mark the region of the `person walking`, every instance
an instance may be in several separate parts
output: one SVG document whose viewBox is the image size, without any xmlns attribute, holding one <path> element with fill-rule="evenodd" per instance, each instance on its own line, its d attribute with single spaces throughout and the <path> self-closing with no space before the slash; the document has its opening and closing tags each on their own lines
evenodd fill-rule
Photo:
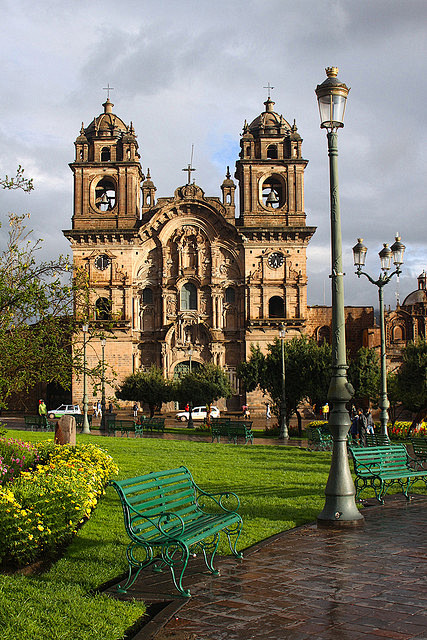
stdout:
<svg viewBox="0 0 427 640">
<path fill-rule="evenodd" d="M 96 412 L 97 417 L 102 418 L 102 405 L 100 400 L 98 400 L 97 403 L 97 414 Z"/>
<path fill-rule="evenodd" d="M 324 420 L 328 420 L 329 410 L 329 405 L 327 401 L 322 407 L 322 411 L 323 417 Z"/>
<path fill-rule="evenodd" d="M 134 403 L 133 408 L 133 414 L 134 418 L 137 418 L 138 416 L 138 404 L 136 403 Z"/>
<path fill-rule="evenodd" d="M 268 421 L 271 417 L 271 410 L 270 403 L 267 403 L 266 410 L 266 418 Z"/>
<path fill-rule="evenodd" d="M 363 412 L 362 409 L 359 409 L 358 414 L 358 433 L 359 441 L 362 446 L 366 446 L 367 421 L 366 417 Z"/>
<path fill-rule="evenodd" d="M 368 408 L 365 415 L 366 417 L 366 433 L 369 434 L 374 435 L 374 422 L 370 408 Z"/>
</svg>

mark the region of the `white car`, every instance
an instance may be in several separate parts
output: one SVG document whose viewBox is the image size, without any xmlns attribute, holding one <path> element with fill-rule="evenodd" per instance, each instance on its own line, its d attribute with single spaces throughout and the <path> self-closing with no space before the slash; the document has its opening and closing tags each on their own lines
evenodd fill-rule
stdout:
<svg viewBox="0 0 427 640">
<path fill-rule="evenodd" d="M 192 408 L 192 420 L 201 420 L 206 419 L 207 415 L 206 406 L 200 406 Z M 183 411 L 176 414 L 175 419 L 183 422 L 189 420 L 189 411 Z M 215 406 L 211 406 L 210 411 L 210 417 L 216 418 L 220 417 L 220 410 Z"/>
<path fill-rule="evenodd" d="M 63 404 L 56 409 L 48 411 L 48 415 L 49 419 L 58 418 L 65 414 L 74 415 L 81 414 L 81 411 L 79 405 L 67 405 Z"/>
</svg>

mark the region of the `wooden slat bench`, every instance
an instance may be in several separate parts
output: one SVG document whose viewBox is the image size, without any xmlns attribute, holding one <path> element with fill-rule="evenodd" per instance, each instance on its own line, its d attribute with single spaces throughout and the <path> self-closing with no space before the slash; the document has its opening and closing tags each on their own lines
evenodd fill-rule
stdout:
<svg viewBox="0 0 427 640">
<path fill-rule="evenodd" d="M 142 435 L 142 430 L 139 430 L 136 434 L 136 424 L 134 420 L 115 420 L 115 430 L 120 430 L 122 436 L 126 434 L 127 438 L 131 432 L 137 435 Z"/>
<path fill-rule="evenodd" d="M 238 438 L 243 436 L 246 445 L 249 441 L 252 445 L 253 443 L 252 421 L 234 421 L 227 419 L 222 422 L 218 418 L 216 422 L 211 424 L 212 443 L 216 439 L 219 443 L 221 436 L 227 437 L 229 442 L 238 443 Z"/>
<path fill-rule="evenodd" d="M 151 432 L 155 431 L 160 432 L 164 432 L 165 428 L 165 418 L 157 417 L 150 418 L 148 417 L 142 417 L 139 419 L 139 423 L 145 431 L 149 431 Z"/>
<path fill-rule="evenodd" d="M 357 447 L 349 446 L 349 450 L 353 459 L 355 474 L 356 500 L 365 488 L 370 487 L 374 490 L 377 499 L 382 505 L 389 487 L 396 483 L 400 485 L 402 492 L 409 501 L 409 491 L 415 482 L 419 479 L 423 480 L 427 488 L 427 470 L 417 470 L 409 465 L 412 461 L 407 452 L 406 447 L 402 444 L 393 444 L 388 446 L 378 447 Z"/>
<path fill-rule="evenodd" d="M 370 447 L 373 446 L 389 446 L 391 443 L 389 438 L 388 435 L 384 434 L 368 434 L 368 432 L 365 436 L 366 442 L 366 446 Z"/>
<path fill-rule="evenodd" d="M 416 463 L 419 468 L 424 469 L 427 464 L 427 438 L 421 438 L 411 437 L 410 439 L 412 446 L 415 458 Z"/>
<path fill-rule="evenodd" d="M 330 433 L 329 429 L 326 424 L 326 427 L 309 427 L 307 435 L 308 443 L 308 450 L 328 451 L 332 449 L 332 437 Z"/>
<path fill-rule="evenodd" d="M 55 425 L 54 421 L 50 420 L 43 416 L 37 415 L 25 415 L 24 418 L 25 425 L 25 429 L 29 428 L 31 431 L 35 430 L 48 431 L 52 431 L 55 429 Z"/>
<path fill-rule="evenodd" d="M 235 550 L 242 526 L 242 518 L 237 512 L 240 505 L 239 499 L 234 493 L 208 494 L 196 485 L 188 469 L 183 466 L 176 469 L 153 472 L 134 478 L 110 482 L 118 493 L 122 504 L 126 531 L 131 541 L 126 550 L 129 571 L 126 582 L 118 587 L 118 592 L 125 593 L 135 581 L 142 569 L 152 564 L 159 570 L 166 565 L 170 568 L 174 584 L 182 596 L 189 597 L 191 593 L 183 587 L 182 580 L 191 552 L 202 551 L 207 567 L 212 574 L 219 575 L 213 564 L 213 560 L 218 546 L 221 530 L 227 535 L 230 549 L 239 560 L 243 555 Z M 143 559 L 137 559 L 137 555 L 141 556 L 142 551 Z"/>
</svg>

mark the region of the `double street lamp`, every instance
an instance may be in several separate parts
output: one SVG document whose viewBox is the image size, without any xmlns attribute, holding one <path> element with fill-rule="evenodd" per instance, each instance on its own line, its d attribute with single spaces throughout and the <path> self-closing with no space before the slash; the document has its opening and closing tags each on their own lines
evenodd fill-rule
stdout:
<svg viewBox="0 0 427 640">
<path fill-rule="evenodd" d="M 328 393 L 328 400 L 332 408 L 329 417 L 329 426 L 333 442 L 331 466 L 325 490 L 325 506 L 317 519 L 318 525 L 337 527 L 362 525 L 364 519 L 357 508 L 355 500 L 355 489 L 349 466 L 347 451 L 347 436 L 350 426 L 350 418 L 346 405 L 352 398 L 354 390 L 347 378 L 344 299 L 344 291 L 342 257 L 342 244 L 338 181 L 338 136 L 337 131 L 344 126 L 343 120 L 349 88 L 337 78 L 338 68 L 332 67 L 326 69 L 327 79 L 316 88 L 322 128 L 327 130 L 330 178 L 331 257 L 332 263 L 331 285 L 332 289 L 332 376 Z"/>
<path fill-rule="evenodd" d="M 279 331 L 279 334 L 281 342 L 282 375 L 282 392 L 281 397 L 280 418 L 279 439 L 286 439 L 289 437 L 286 416 L 286 390 L 285 367 L 285 354 L 284 345 L 286 333 L 286 327 L 282 324 Z"/>
<path fill-rule="evenodd" d="M 400 268 L 403 263 L 403 255 L 406 247 L 401 243 L 401 238 L 397 235 L 394 243 L 390 248 L 387 243 L 383 245 L 383 249 L 379 253 L 381 268 L 381 272 L 378 280 L 374 280 L 370 275 L 363 270 L 365 263 L 367 249 L 363 244 L 363 239 L 359 238 L 357 243 L 353 248 L 354 264 L 357 268 L 356 273 L 359 278 L 362 274 L 373 284 L 378 287 L 379 297 L 380 319 L 381 355 L 380 359 L 381 371 L 381 389 L 379 406 L 381 410 L 380 414 L 381 430 L 381 434 L 388 436 L 388 430 L 387 432 L 389 401 L 387 395 L 386 341 L 385 334 L 383 287 L 390 281 L 394 275 L 398 276 L 401 272 Z M 387 273 L 391 267 L 392 258 L 396 269 L 390 274 Z"/>
<path fill-rule="evenodd" d="M 88 418 L 88 403 L 87 390 L 86 359 L 86 350 L 87 336 L 89 329 L 88 323 L 84 323 L 82 327 L 83 335 L 83 415 L 84 413 L 83 421 L 83 425 L 82 434 L 90 434 L 90 428 Z"/>
</svg>

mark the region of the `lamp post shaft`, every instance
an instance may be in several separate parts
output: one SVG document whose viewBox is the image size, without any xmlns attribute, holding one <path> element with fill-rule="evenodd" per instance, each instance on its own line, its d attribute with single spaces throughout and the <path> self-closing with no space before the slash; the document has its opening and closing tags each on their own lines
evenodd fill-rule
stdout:
<svg viewBox="0 0 427 640">
<path fill-rule="evenodd" d="M 389 415 L 388 416 L 389 402 L 387 392 L 387 380 L 386 357 L 385 325 L 384 312 L 383 286 L 379 286 L 380 329 L 381 345 L 380 359 L 381 358 L 380 366 L 381 374 L 381 389 L 379 406 L 381 410 L 380 414 L 381 434 L 388 436 L 388 432 L 387 428 Z"/>
<path fill-rule="evenodd" d="M 84 329 L 83 334 L 83 412 L 84 414 L 83 419 L 83 423 L 82 434 L 90 434 L 90 430 L 88 418 L 88 405 L 87 388 L 86 365 L 86 332 Z"/>
<path fill-rule="evenodd" d="M 101 384 L 102 382 L 101 391 L 101 429 L 105 434 L 106 428 L 106 408 L 105 385 L 105 346 L 106 345 L 102 344 L 102 377 Z"/>
<path fill-rule="evenodd" d="M 338 182 L 338 161 L 337 132 L 333 130 L 327 134 L 328 144 L 330 179 L 331 246 L 332 260 L 332 376 L 328 393 L 328 400 L 332 406 L 329 417 L 329 427 L 333 441 L 332 457 L 329 475 L 325 490 L 325 505 L 317 520 L 319 526 L 356 526 L 362 524 L 364 519 L 357 508 L 355 501 L 355 489 L 349 466 L 347 451 L 347 436 L 350 426 L 350 419 L 346 404 L 353 397 L 353 389 L 347 380 L 344 299 L 344 288 L 342 266 L 342 242 Z"/>
<path fill-rule="evenodd" d="M 193 428 L 194 426 L 192 414 L 192 401 L 190 398 L 189 407 L 189 416 L 187 428 Z M 191 375 L 192 371 L 192 354 L 189 354 L 189 372 Z"/>
<path fill-rule="evenodd" d="M 284 341 L 284 337 L 281 337 L 281 348 L 282 370 L 282 392 L 280 414 L 281 420 L 279 436 L 280 439 L 287 439 L 289 436 L 286 415 L 286 381 L 285 358 Z"/>
</svg>

